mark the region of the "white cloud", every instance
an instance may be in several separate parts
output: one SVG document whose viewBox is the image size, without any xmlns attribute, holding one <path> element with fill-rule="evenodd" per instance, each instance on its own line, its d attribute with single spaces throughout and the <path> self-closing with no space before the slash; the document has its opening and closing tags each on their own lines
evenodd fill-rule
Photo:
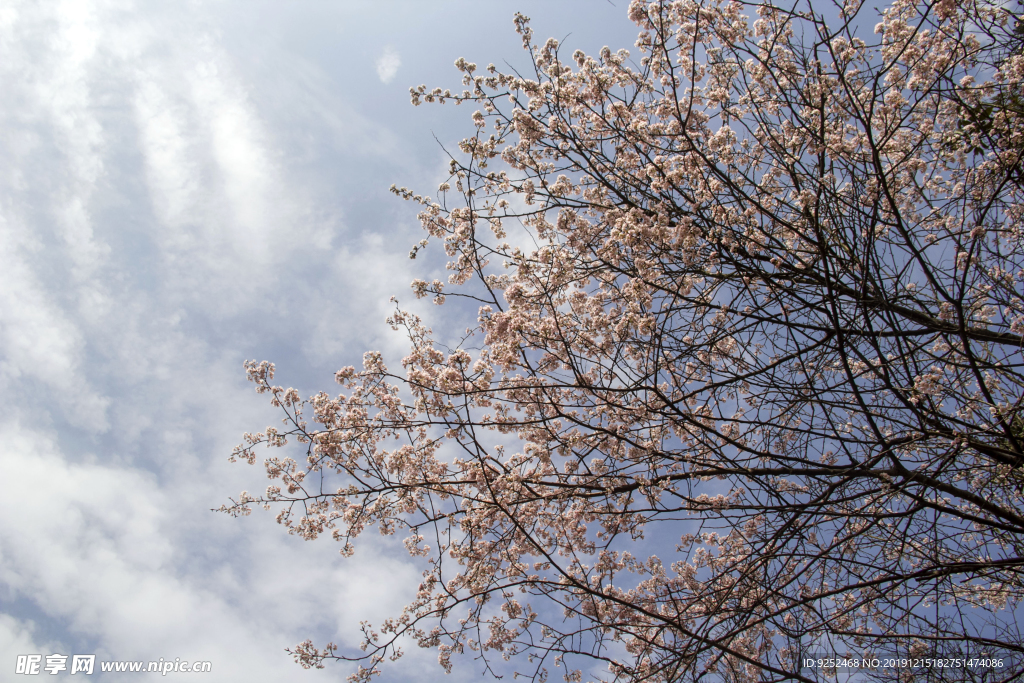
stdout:
<svg viewBox="0 0 1024 683">
<path fill-rule="evenodd" d="M 240 681 L 268 676 L 273 679 L 286 678 L 293 665 L 278 654 L 297 618 L 283 616 L 284 630 L 263 622 L 250 604 L 232 604 L 233 586 L 224 584 L 224 574 L 208 578 L 183 572 L 179 557 L 205 550 L 203 541 L 182 544 L 172 531 L 181 521 L 180 503 L 189 496 L 184 490 L 175 502 L 153 476 L 128 468 L 65 462 L 49 435 L 9 423 L 2 425 L 6 437 L 0 465 L 16 483 L 0 501 L 0 516 L 21 521 L 0 527 L 0 581 L 19 598 L 37 603 L 48 618 L 65 623 L 71 640 L 81 639 L 102 659 L 198 659 L 214 661 L 219 680 Z M 8 615 L 0 615 L 0 652 L 20 654 L 43 652 L 40 648 L 69 654 L 68 647 L 39 642 L 30 624 L 23 624 Z M 309 612 L 291 603 L 298 616 Z"/>
<path fill-rule="evenodd" d="M 401 60 L 399 55 L 390 45 L 376 61 L 376 70 L 379 78 L 383 83 L 387 84 L 392 81 L 401 65 Z"/>
<path fill-rule="evenodd" d="M 8 672 L 12 669 L 18 655 L 44 654 L 61 653 L 66 650 L 61 644 L 50 642 L 40 642 L 37 637 L 38 628 L 30 621 L 23 621 L 6 614 L 0 614 L 0 661 Z"/>
<path fill-rule="evenodd" d="M 368 344 L 404 356 L 405 342 L 383 324 L 391 293 L 411 299 L 409 249 L 420 236 L 412 211 L 386 194 L 388 184 L 419 182 L 421 158 L 438 156 L 433 138 L 412 147 L 409 133 L 360 108 L 374 72 L 335 72 L 269 40 L 259 44 L 236 22 L 270 14 L 238 12 L 239 2 L 168 4 L 146 0 L 63 0 L 59 3 L 7 0 L 0 13 L 0 164 L 0 392 L 12 399 L 0 419 L 0 467 L 11 484 L 0 502 L 0 517 L 17 522 L 0 527 L 0 666 L 14 665 L 9 654 L 90 651 L 112 659 L 175 657 L 213 660 L 218 681 L 286 680 L 298 674 L 283 648 L 308 637 L 357 647 L 360 621 L 396 616 L 418 582 L 418 570 L 401 551 L 368 532 L 353 559 L 342 561 L 330 539 L 308 544 L 283 533 L 268 513 L 237 521 L 208 511 L 241 489 L 265 486 L 261 469 L 225 463 L 232 445 L 272 412 L 243 380 L 242 358 L 268 356 L 293 383 L 330 383 L 333 370 L 357 359 Z M 397 668 L 411 681 L 437 654 L 412 647 Z M 390 47 L 376 63 L 377 78 L 390 83 L 401 63 Z M 311 680 L 337 680 L 352 669 L 342 665 L 300 674 Z M 362 78 L 357 89 L 338 88 L 339 77 Z M 309 367 L 319 363 L 329 370 L 312 381 Z"/>
<path fill-rule="evenodd" d="M 139 146 L 144 158 L 147 186 L 157 219 L 169 229 L 168 233 L 175 234 L 201 216 L 200 192 L 204 173 L 194 159 L 193 148 L 197 143 L 186 135 L 189 125 L 188 113 L 185 106 L 171 97 L 159 83 L 161 74 L 140 72 L 139 83 L 134 96 L 134 104 L 139 136 Z"/>
<path fill-rule="evenodd" d="M 0 260 L 4 265 L 0 271 L 0 392 L 15 393 L 16 384 L 26 379 L 38 382 L 50 392 L 51 399 L 64 410 L 67 418 L 75 425 L 93 431 L 104 431 L 108 426 L 106 412 L 109 400 L 96 392 L 82 374 L 84 343 L 82 332 L 61 307 L 47 285 L 34 270 L 26 253 L 34 250 L 25 225 L 12 224 L 5 216 L 5 207 L 0 206 Z"/>
</svg>

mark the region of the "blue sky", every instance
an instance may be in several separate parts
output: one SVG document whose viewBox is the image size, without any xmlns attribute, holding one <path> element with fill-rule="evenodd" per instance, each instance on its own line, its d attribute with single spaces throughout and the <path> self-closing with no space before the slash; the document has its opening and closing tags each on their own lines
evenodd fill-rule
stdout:
<svg viewBox="0 0 1024 683">
<path fill-rule="evenodd" d="M 101 660 L 212 660 L 216 681 L 343 680 L 350 669 L 342 665 L 304 673 L 282 650 L 306 638 L 357 645 L 359 621 L 396 615 L 419 579 L 397 544 L 367 533 L 354 559 L 342 559 L 329 539 L 307 544 L 285 534 L 268 513 L 237 521 L 209 511 L 244 489 L 260 492 L 267 485 L 260 470 L 226 461 L 243 432 L 261 429 L 278 418 L 244 380 L 243 359 L 275 361 L 279 380 L 307 394 L 332 387 L 333 372 L 373 348 L 399 359 L 405 345 L 384 323 L 392 294 L 411 304 L 410 280 L 441 278 L 438 248 L 411 262 L 407 251 L 421 236 L 413 207 L 388 194 L 392 182 L 433 194 L 447 167 L 443 149 L 472 131 L 469 108 L 409 105 L 409 85 L 459 87 L 454 59 L 525 66 L 512 18 L 517 10 L 532 17 L 538 41 L 554 35 L 570 50 L 631 47 L 636 31 L 625 19 L 627 0 L 560 0 L 556 2 L 361 2 L 345 0 L 181 0 L 172 3 L 141 0 L 5 1 L 0 7 L 0 387 L 6 400 L 0 415 L 0 459 L 6 485 L 0 510 L 0 671 L 13 672 L 17 654 L 96 653 Z M 412 652 L 381 680 L 432 680 L 443 676 L 434 652 Z M 413 305 L 436 326 L 457 321 L 465 311 Z M 478 667 L 466 659 L 452 678 L 478 679 Z"/>
</svg>

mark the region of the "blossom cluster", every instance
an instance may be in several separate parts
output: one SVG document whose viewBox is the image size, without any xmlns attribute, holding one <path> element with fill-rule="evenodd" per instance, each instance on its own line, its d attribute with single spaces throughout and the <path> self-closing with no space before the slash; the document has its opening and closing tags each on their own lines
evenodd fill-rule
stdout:
<svg viewBox="0 0 1024 683">
<path fill-rule="evenodd" d="M 1002 7 L 978 2 L 895 0 L 869 35 L 860 25 L 871 12 L 852 0 L 832 12 L 729 0 L 632 1 L 628 15 L 641 29 L 635 50 L 565 56 L 555 39 L 536 45 L 526 16 L 514 22 L 533 64 L 530 77 L 458 60 L 464 91 L 412 88 L 412 102 L 470 103 L 473 128 L 436 199 L 399 187 L 392 191 L 417 205 L 427 238 L 410 253 L 440 242 L 449 260 L 447 282 L 415 280 L 416 296 L 480 301 L 476 326 L 457 348 L 449 348 L 416 316 L 398 308 L 387 322 L 409 338 L 410 352 L 393 370 L 378 351 L 336 374 L 344 393 L 303 398 L 273 383 L 273 365 L 246 363 L 250 378 L 284 413 L 286 427 L 248 435 L 233 457 L 255 463 L 257 445 L 303 444 L 306 459 L 265 458 L 272 485 L 262 497 L 246 493 L 223 510 L 246 515 L 254 503 L 278 508 L 278 521 L 307 540 L 329 532 L 347 555 L 366 528 L 405 535 L 405 546 L 425 567 L 415 600 L 377 630 L 366 624 L 363 655 L 303 642 L 293 653 L 305 667 L 336 657 L 364 661 L 353 679 L 368 680 L 405 637 L 435 649 L 445 671 L 458 653 L 473 652 L 490 669 L 509 659 L 518 672 L 544 681 L 554 668 L 577 681 L 595 661 L 616 681 L 799 679 L 799 654 L 809 641 L 898 653 L 910 646 L 935 657 L 979 641 L 1024 647 L 1011 625 L 1024 588 L 1024 374 L 1024 170 L 1024 56 L 1011 48 L 1016 24 Z"/>
</svg>

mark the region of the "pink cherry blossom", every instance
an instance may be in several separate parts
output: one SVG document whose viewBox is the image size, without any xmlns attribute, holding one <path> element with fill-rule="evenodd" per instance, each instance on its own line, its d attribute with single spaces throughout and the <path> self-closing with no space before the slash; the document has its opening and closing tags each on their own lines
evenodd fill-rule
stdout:
<svg viewBox="0 0 1024 683">
<path fill-rule="evenodd" d="M 424 572 L 415 598 L 400 614 L 378 626 L 365 625 L 362 652 L 304 642 L 292 654 L 306 668 L 334 658 L 361 662 L 351 680 L 368 681 L 409 636 L 449 671 L 456 656 L 470 655 L 496 674 L 506 665 L 534 680 L 581 680 L 599 668 L 610 681 L 813 680 L 799 660 L 810 650 L 846 655 L 952 656 L 986 648 L 990 656 L 1024 651 L 1016 611 L 1024 590 L 1024 356 L 1023 59 L 1013 17 L 1000 5 L 975 2 L 897 0 L 880 14 L 854 0 L 829 8 L 708 0 L 632 1 L 627 12 L 642 31 L 633 49 L 567 56 L 555 39 L 536 45 L 526 16 L 514 18 L 535 69 L 511 74 L 458 59 L 464 91 L 413 88 L 411 101 L 469 103 L 475 111 L 438 201 L 402 187 L 392 191 L 417 205 L 427 240 L 441 244 L 448 258 L 449 281 L 416 279 L 416 296 L 480 301 L 476 326 L 458 349 L 445 348 L 418 316 L 397 308 L 388 323 L 409 339 L 409 355 L 389 365 L 378 351 L 335 375 L 344 393 L 302 398 L 273 383 L 273 364 L 246 362 L 248 378 L 282 410 L 285 426 L 247 435 L 232 457 L 255 463 L 260 443 L 305 455 L 263 460 L 272 485 L 263 497 L 244 493 L 222 510 L 240 516 L 256 504 L 278 509 L 278 522 L 307 540 L 329 534 L 348 556 L 364 529 L 399 535 Z"/>
</svg>

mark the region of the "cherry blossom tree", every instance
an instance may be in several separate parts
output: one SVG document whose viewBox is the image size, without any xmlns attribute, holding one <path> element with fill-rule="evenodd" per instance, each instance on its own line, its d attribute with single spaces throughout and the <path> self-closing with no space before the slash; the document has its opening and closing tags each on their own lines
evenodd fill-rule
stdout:
<svg viewBox="0 0 1024 683">
<path fill-rule="evenodd" d="M 1004 664 L 985 671 L 986 680 L 1010 680 L 1023 670 L 1019 602 L 1024 593 L 1024 182 L 1024 112 L 1017 105 L 1024 73 L 1015 17 L 997 3 L 900 0 L 885 8 L 806 2 L 782 5 L 721 0 L 634 0 L 627 12 L 641 30 L 634 51 L 565 54 L 554 39 L 535 45 L 527 17 L 514 19 L 534 67 L 525 75 L 457 60 L 465 91 L 412 89 L 412 102 L 469 103 L 476 132 L 464 140 L 436 199 L 399 187 L 393 192 L 417 204 L 427 236 L 410 255 L 437 242 L 449 257 L 447 282 L 414 281 L 416 296 L 471 305 L 477 321 L 462 339 L 438 338 L 419 317 L 397 307 L 389 322 L 411 345 L 398 370 L 375 351 L 335 375 L 344 393 L 310 396 L 273 385 L 273 364 L 247 362 L 248 377 L 284 412 L 285 427 L 247 435 L 232 457 L 255 463 L 257 445 L 294 446 L 304 455 L 263 460 L 272 484 L 263 495 L 243 494 L 221 509 L 239 516 L 260 505 L 278 510 L 277 521 L 306 540 L 331 535 L 347 556 L 364 529 L 399 535 L 424 570 L 414 601 L 383 625 L 365 625 L 362 653 L 303 642 L 292 653 L 307 668 L 335 658 L 359 661 L 353 680 L 368 680 L 405 642 L 436 650 L 444 671 L 458 654 L 476 657 L 494 674 L 512 670 L 535 681 L 815 680 L 831 672 L 805 664 L 808 657 L 996 657 Z M 964 680 L 982 676 L 976 668 L 924 666 L 863 669 L 864 676 Z"/>
</svg>

